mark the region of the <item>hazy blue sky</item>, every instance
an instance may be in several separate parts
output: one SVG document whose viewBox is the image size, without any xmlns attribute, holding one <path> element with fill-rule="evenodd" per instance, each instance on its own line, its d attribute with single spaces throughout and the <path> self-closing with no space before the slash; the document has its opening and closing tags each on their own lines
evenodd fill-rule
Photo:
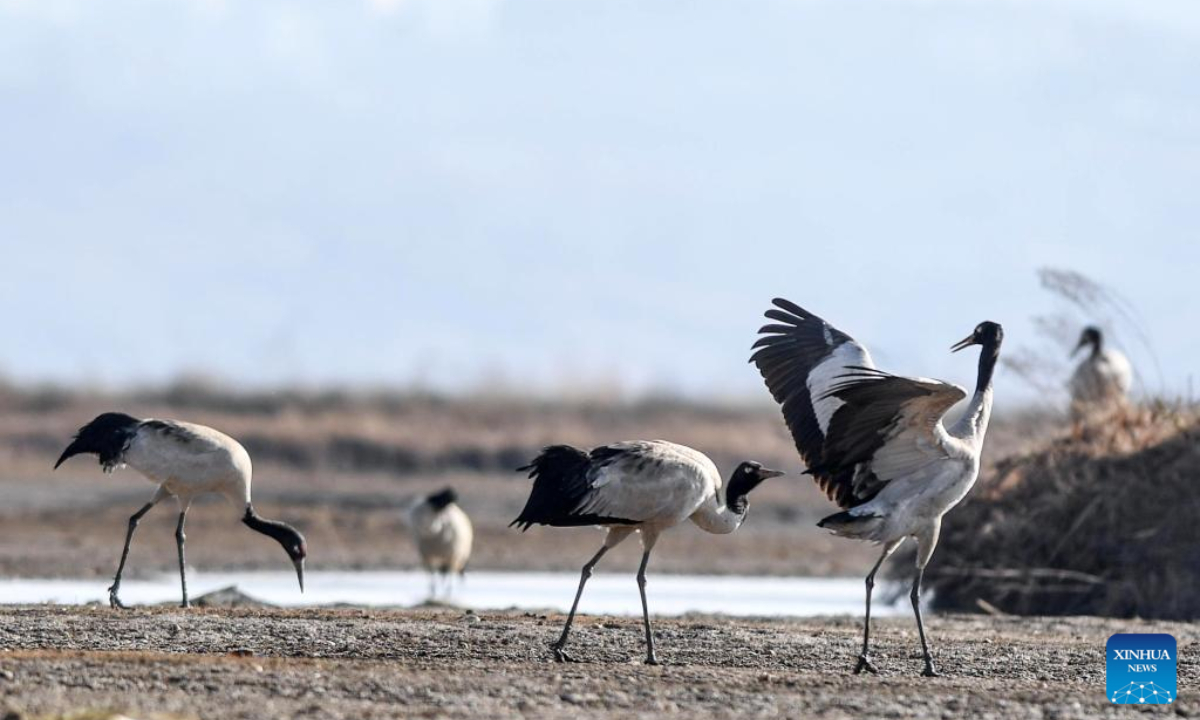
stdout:
<svg viewBox="0 0 1200 720">
<path fill-rule="evenodd" d="M 562 0 L 176 1 L 0 0 L 0 297 L 7 325 L 0 372 L 19 379 L 129 384 L 196 372 L 243 383 L 425 383 L 441 388 L 471 388 L 499 379 L 552 392 L 577 381 L 727 396 L 754 396 L 762 386 L 746 359 L 762 311 L 774 294 L 788 296 L 866 341 L 886 368 L 971 383 L 975 360 L 945 351 L 983 318 L 1005 323 L 1010 347 L 1031 340 L 1031 316 L 1054 307 L 1034 276 L 1038 266 L 1072 267 L 1119 289 L 1141 311 L 1169 389 L 1185 389 L 1197 354 L 1196 276 L 1200 268 L 1200 3 L 1160 1 L 787 0 L 767 2 Z M 1021 393 L 1013 377 L 1001 377 L 1001 392 Z"/>
</svg>

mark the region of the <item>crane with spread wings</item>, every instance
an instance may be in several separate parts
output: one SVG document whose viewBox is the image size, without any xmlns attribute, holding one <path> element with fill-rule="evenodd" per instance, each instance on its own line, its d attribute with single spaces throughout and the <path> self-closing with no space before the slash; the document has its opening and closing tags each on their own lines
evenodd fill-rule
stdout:
<svg viewBox="0 0 1200 720">
<path fill-rule="evenodd" d="M 948 429 L 943 423 L 944 413 L 967 396 L 964 388 L 937 380 L 897 376 L 876 368 L 866 348 L 816 315 L 787 300 L 777 299 L 765 315 L 773 322 L 761 328 L 752 358 L 781 410 L 809 475 L 842 510 L 821 520 L 818 525 L 838 535 L 878 543 L 884 550 L 866 578 L 866 613 L 862 649 L 854 672 L 877 672 L 869 653 L 871 595 L 877 569 L 910 536 L 917 542 L 917 574 L 910 593 L 919 631 L 927 676 L 937 675 L 926 639 L 919 601 L 923 573 L 937 543 L 942 517 L 966 495 L 977 478 L 982 447 L 992 407 L 992 378 L 1004 334 L 999 323 L 981 322 L 969 336 L 952 347 L 953 352 L 974 345 L 981 345 L 976 387 L 964 415 Z"/>
</svg>

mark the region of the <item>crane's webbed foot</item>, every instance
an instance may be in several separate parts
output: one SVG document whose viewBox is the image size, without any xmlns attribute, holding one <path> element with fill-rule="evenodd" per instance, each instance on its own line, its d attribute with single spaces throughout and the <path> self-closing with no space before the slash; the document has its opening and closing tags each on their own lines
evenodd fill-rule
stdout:
<svg viewBox="0 0 1200 720">
<path fill-rule="evenodd" d="M 554 654 L 556 662 L 563 663 L 575 663 L 580 662 L 566 652 L 563 646 L 556 642 L 551 644 L 551 648 Z"/>
<path fill-rule="evenodd" d="M 865 670 L 873 674 L 878 674 L 878 670 L 871 661 L 868 655 L 864 653 L 858 656 L 858 661 L 854 670 L 854 674 L 860 674 Z"/>
<path fill-rule="evenodd" d="M 113 609 L 128 609 L 128 607 L 121 602 L 118 596 L 119 583 L 116 583 L 109 587 L 108 590 L 110 606 Z"/>
</svg>

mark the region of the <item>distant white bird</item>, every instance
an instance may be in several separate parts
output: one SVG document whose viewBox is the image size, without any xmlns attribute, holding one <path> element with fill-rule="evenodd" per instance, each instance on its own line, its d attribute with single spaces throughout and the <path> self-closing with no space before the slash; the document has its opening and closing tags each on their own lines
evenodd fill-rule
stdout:
<svg viewBox="0 0 1200 720">
<path fill-rule="evenodd" d="M 910 594 L 922 644 L 926 676 L 937 675 L 926 640 L 919 602 L 922 574 L 935 548 L 943 515 L 964 497 L 975 482 L 992 405 L 992 377 L 1003 336 L 1001 325 L 984 321 L 966 338 L 952 347 L 955 352 L 971 345 L 982 345 L 975 391 L 963 417 L 947 431 L 942 422 L 946 411 L 967 395 L 961 387 L 935 380 L 897 376 L 875 369 L 867 350 L 848 335 L 789 301 L 777 299 L 765 316 L 777 322 L 763 327 L 752 358 L 782 411 L 799 452 L 821 489 L 844 510 L 817 523 L 839 535 L 883 544 L 883 552 L 866 578 L 866 615 L 862 650 L 855 671 L 876 671 L 869 654 L 869 621 L 874 576 L 885 559 L 909 536 L 917 542 L 917 575 Z"/>
<path fill-rule="evenodd" d="M 154 506 L 167 497 L 173 497 L 180 508 L 176 536 L 182 591 L 182 607 L 189 607 L 186 578 L 184 525 L 188 508 L 197 496 L 207 493 L 217 493 L 225 496 L 243 510 L 241 520 L 246 526 L 279 542 L 294 564 L 301 590 L 304 586 L 303 574 L 307 548 L 304 536 L 289 524 L 264 519 L 257 515 L 251 503 L 251 460 L 242 445 L 232 438 L 206 426 L 176 421 L 151 419 L 140 420 L 122 413 L 104 413 L 82 428 L 55 463 L 55 470 L 70 457 L 80 454 L 96 454 L 105 473 L 127 464 L 159 486 L 150 501 L 130 517 L 122 555 L 112 586 L 108 590 L 111 607 L 124 607 L 118 596 L 123 571 L 133 535 L 141 518 Z"/>
<path fill-rule="evenodd" d="M 1117 406 L 1125 401 L 1133 380 L 1133 371 L 1129 360 L 1119 350 L 1104 347 L 1103 336 L 1099 327 L 1089 326 L 1083 330 L 1079 341 L 1071 355 L 1075 356 L 1081 349 L 1090 346 L 1091 351 L 1075 370 L 1069 382 L 1071 397 L 1071 414 L 1073 419 L 1080 420 L 1090 411 Z"/>
<path fill-rule="evenodd" d="M 580 583 L 560 638 L 552 646 L 557 661 L 569 661 L 565 646 L 585 584 L 602 556 L 637 531 L 641 534 L 643 554 L 637 577 L 642 604 L 647 652 L 646 664 L 658 665 L 645 592 L 646 570 L 650 554 L 661 532 L 688 519 L 709 533 L 730 534 L 742 524 L 748 509 L 748 495 L 761 481 L 784 473 L 763 468 L 758 462 L 744 462 L 735 470 L 722 497 L 722 482 L 718 469 L 708 457 L 692 448 L 660 440 L 617 443 L 596 448 L 588 452 L 566 445 L 549 446 L 523 470 L 535 481 L 523 511 L 510 525 L 526 530 L 533 524 L 557 526 L 603 526 L 609 529 L 602 547 L 582 568 Z"/>
<path fill-rule="evenodd" d="M 473 540 L 473 529 L 471 521 L 458 504 L 458 494 L 450 487 L 421 499 L 407 509 L 407 525 L 421 557 L 422 565 L 430 576 L 430 598 L 437 598 L 437 587 L 436 580 L 439 575 L 444 582 L 447 597 L 451 590 L 452 574 L 463 574 L 470 557 Z"/>
</svg>

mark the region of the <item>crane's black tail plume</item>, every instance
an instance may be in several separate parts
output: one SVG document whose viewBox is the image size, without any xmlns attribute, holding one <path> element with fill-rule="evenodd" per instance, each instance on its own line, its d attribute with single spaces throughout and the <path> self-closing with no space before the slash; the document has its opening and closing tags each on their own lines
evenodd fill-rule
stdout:
<svg viewBox="0 0 1200 720">
<path fill-rule="evenodd" d="M 585 451 L 566 445 L 547 446 L 529 465 L 517 468 L 518 472 L 527 471 L 534 481 L 532 491 L 522 512 L 509 526 L 519 526 L 522 532 L 534 524 L 558 526 L 579 526 L 613 524 L 635 524 L 635 521 L 609 517 L 580 511 L 592 490 L 588 477 L 593 458 Z"/>
<path fill-rule="evenodd" d="M 826 529 L 839 536 L 877 542 L 882 542 L 884 527 L 884 518 L 878 515 L 867 513 L 857 512 L 853 509 L 830 515 L 820 520 L 816 526 Z"/>
<path fill-rule="evenodd" d="M 54 465 L 55 470 L 70 457 L 80 454 L 96 454 L 103 468 L 108 471 L 121 464 L 123 457 L 136 433 L 141 421 L 126 414 L 113 412 L 101 414 L 80 429 Z"/>
</svg>

